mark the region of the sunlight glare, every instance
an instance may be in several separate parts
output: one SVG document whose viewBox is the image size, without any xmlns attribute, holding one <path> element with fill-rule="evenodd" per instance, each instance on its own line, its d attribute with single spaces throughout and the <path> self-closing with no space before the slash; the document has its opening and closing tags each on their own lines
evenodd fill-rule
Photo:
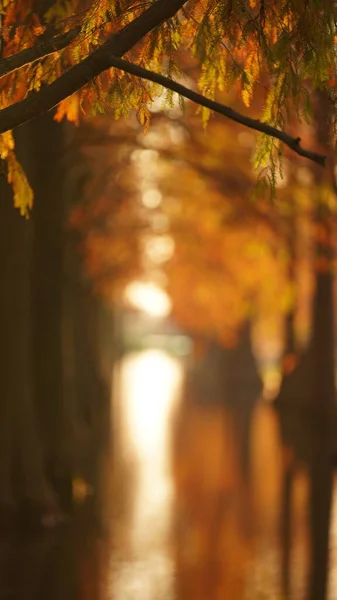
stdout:
<svg viewBox="0 0 337 600">
<path fill-rule="evenodd" d="M 172 428 L 173 411 L 179 399 L 179 393 L 182 382 L 182 366 L 179 360 L 172 358 L 163 351 L 151 349 L 139 354 L 132 354 L 123 359 L 121 366 L 120 393 L 121 409 L 119 426 L 122 432 L 122 446 L 126 451 L 123 457 L 132 456 L 133 474 L 131 479 L 132 487 L 132 501 L 125 531 L 124 551 L 118 550 L 118 560 L 113 559 L 111 563 L 111 600 L 128 600 L 134 598 L 141 600 L 155 600 L 159 598 L 172 598 L 174 583 L 174 558 L 171 553 L 170 543 L 170 533 L 172 526 L 174 489 L 172 483 L 170 459 L 170 435 Z"/>
<path fill-rule="evenodd" d="M 173 398 L 180 380 L 180 368 L 177 362 L 167 356 L 162 350 L 150 350 L 134 358 L 127 364 L 128 376 L 125 380 L 125 389 L 124 394 L 128 398 L 127 415 L 130 438 L 136 446 L 138 455 L 146 455 L 159 448 L 163 443 L 163 432 Z"/>
<path fill-rule="evenodd" d="M 143 192 L 141 199 L 144 206 L 149 209 L 153 209 L 159 207 L 162 201 L 162 195 L 160 191 L 158 189 L 154 188 L 150 188 Z"/>
<path fill-rule="evenodd" d="M 158 236 L 148 236 L 144 243 L 145 247 L 145 254 L 152 262 L 156 264 L 160 264 L 165 262 L 172 258 L 174 251 L 175 246 L 174 241 L 172 237 L 168 235 L 164 235 Z"/>
<path fill-rule="evenodd" d="M 163 289 L 153 283 L 148 282 L 134 281 L 127 286 L 125 292 L 125 299 L 127 303 L 133 307 L 146 313 L 150 316 L 160 318 L 165 318 L 171 313 L 171 301 L 169 297 Z"/>
</svg>

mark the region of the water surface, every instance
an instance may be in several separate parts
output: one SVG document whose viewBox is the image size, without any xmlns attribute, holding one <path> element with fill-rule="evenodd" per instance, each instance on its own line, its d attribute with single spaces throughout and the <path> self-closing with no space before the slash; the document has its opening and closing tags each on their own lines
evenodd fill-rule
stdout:
<svg viewBox="0 0 337 600">
<path fill-rule="evenodd" d="M 269 403 L 258 401 L 252 414 L 249 471 L 243 468 L 240 449 L 240 416 L 222 400 L 201 403 L 185 397 L 183 366 L 179 361 L 160 351 L 150 350 L 125 357 L 118 369 L 112 410 L 113 442 L 111 453 L 104 461 L 104 501 L 99 524 L 85 508 L 74 521 L 52 531 L 2 536 L 0 543 L 0 600 L 135 600 L 279 600 L 286 597 L 296 600 L 310 599 L 310 523 L 308 501 L 310 485 L 308 464 L 296 458 L 296 448 L 283 448 L 277 414 Z M 337 505 L 334 499 L 330 536 L 329 600 L 337 598 Z"/>
</svg>

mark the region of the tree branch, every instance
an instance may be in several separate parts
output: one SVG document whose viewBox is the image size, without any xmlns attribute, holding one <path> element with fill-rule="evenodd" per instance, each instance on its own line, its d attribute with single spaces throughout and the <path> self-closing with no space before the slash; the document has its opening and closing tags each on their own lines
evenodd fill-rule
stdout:
<svg viewBox="0 0 337 600">
<path fill-rule="evenodd" d="M 142 68 L 119 58 L 128 51 L 141 39 L 155 27 L 172 18 L 189 0 L 156 0 L 150 7 L 120 31 L 112 36 L 94 52 L 50 84 L 43 86 L 38 92 L 34 91 L 28 94 L 25 99 L 10 106 L 0 110 L 0 133 L 14 128 L 53 108 L 66 98 L 80 89 L 108 68 L 114 67 L 163 86 L 199 104 L 249 128 L 278 139 L 299 155 L 308 159 L 324 167 L 326 157 L 313 151 L 307 150 L 302 147 L 300 138 L 294 138 L 285 132 L 266 123 L 246 116 L 225 105 L 207 98 L 200 94 L 164 76 Z M 36 51 L 37 46 L 3 60 L 12 60 L 14 65 L 22 65 L 22 54 L 29 50 Z"/>
<path fill-rule="evenodd" d="M 175 92 L 180 95 L 189 99 L 197 104 L 205 107 L 249 128 L 262 133 L 268 136 L 278 139 L 296 153 L 324 167 L 325 165 L 326 156 L 304 148 L 302 147 L 300 138 L 295 138 L 283 131 L 264 122 L 246 116 L 230 107 L 207 98 L 201 94 L 194 91 L 164 76 L 131 63 L 118 57 L 111 57 L 110 61 L 112 66 L 139 77 L 151 81 Z"/>
<path fill-rule="evenodd" d="M 0 110 L 0 133 L 14 128 L 53 108 L 63 100 L 77 91 L 104 71 L 112 66 L 111 57 L 121 56 L 127 52 L 141 39 L 154 28 L 173 17 L 188 0 L 156 0 L 151 6 L 129 24 L 117 33 L 113 35 L 95 51 L 78 64 L 74 66 L 53 82 L 40 88 L 40 90 L 29 93 L 25 99 L 10 106 Z"/>
<path fill-rule="evenodd" d="M 35 45 L 25 49 L 11 56 L 0 59 L 0 78 L 16 70 L 37 60 L 45 57 L 57 51 L 64 49 L 80 32 L 80 28 L 79 26 L 57 36 L 53 36 L 49 38 L 39 39 Z"/>
</svg>

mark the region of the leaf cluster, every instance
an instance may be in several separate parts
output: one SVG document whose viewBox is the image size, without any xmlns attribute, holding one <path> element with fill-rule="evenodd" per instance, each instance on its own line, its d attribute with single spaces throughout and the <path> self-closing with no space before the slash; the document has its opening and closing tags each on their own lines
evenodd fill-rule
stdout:
<svg viewBox="0 0 337 600">
<path fill-rule="evenodd" d="M 263 88 L 266 96 L 260 119 L 277 129 L 283 129 L 294 109 L 301 120 L 310 118 L 310 101 L 311 89 L 326 88 L 333 99 L 336 91 L 336 48 L 335 39 L 337 16 L 337 3 L 322 0 L 195 0 L 175 2 L 177 9 L 171 18 L 150 26 L 147 35 L 141 35 L 124 55 L 134 65 L 164 74 L 169 78 L 183 78 L 185 56 L 192 57 L 198 67 L 199 74 L 194 84 L 211 100 L 221 91 L 240 88 L 244 105 L 250 106 L 256 92 Z M 95 56 L 95 51 L 134 26 L 135 20 L 154 4 L 161 4 L 162 0 L 142 2 L 138 0 L 56 0 L 45 13 L 41 12 L 41 3 L 36 0 L 2 0 L 0 11 L 2 23 L 2 59 L 10 58 L 30 48 L 39 47 L 48 40 L 48 52 L 0 77 L 0 105 L 2 109 L 19 103 L 32 93 L 39 94 L 88 58 Z M 117 118 L 136 112 L 140 125 L 147 131 L 150 120 L 150 108 L 162 92 L 160 86 L 117 69 L 104 68 L 93 78 L 88 71 L 87 81 L 76 91 L 76 95 L 67 95 L 57 103 L 56 120 L 65 118 L 76 123 L 82 118 L 110 112 Z M 282 154 L 280 141 L 263 135 L 258 143 L 255 161 L 257 166 L 267 168 L 272 189 Z M 74 32 L 74 36 L 62 47 L 59 42 L 59 35 Z M 4 157 L 10 156 L 9 136 L 3 136 Z M 211 110 L 202 106 L 200 110 L 204 124 L 208 121 Z M 172 91 L 162 97 L 168 104 L 172 103 Z M 55 40 L 55 50 L 50 49 L 50 40 Z"/>
</svg>

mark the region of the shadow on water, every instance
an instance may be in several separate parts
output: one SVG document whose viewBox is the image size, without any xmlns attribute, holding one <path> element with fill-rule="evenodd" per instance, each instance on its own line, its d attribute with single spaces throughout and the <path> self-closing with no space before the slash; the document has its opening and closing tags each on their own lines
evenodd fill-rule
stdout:
<svg viewBox="0 0 337 600">
<path fill-rule="evenodd" d="M 334 468 L 332 457 L 334 450 L 336 426 L 336 416 L 333 405 L 318 409 L 313 402 L 308 404 L 303 401 L 312 397 L 311 391 L 301 384 L 302 389 L 296 389 L 297 383 L 305 381 L 304 375 L 310 373 L 313 357 L 310 350 L 304 357 L 300 366 L 282 388 L 276 404 L 283 444 L 283 480 L 281 529 L 282 551 L 282 586 L 285 597 L 291 597 L 294 567 L 292 554 L 294 539 L 293 490 L 298 473 L 306 473 L 308 491 L 307 504 L 308 550 L 307 599 L 314 600 L 330 597 L 328 584 L 330 552 L 330 528 L 333 496 Z M 306 379 L 310 388 L 310 376 Z"/>
<path fill-rule="evenodd" d="M 205 393 L 206 386 L 201 373 L 197 373 L 194 395 L 190 401 L 190 422 L 197 403 L 203 407 L 194 427 L 194 436 L 199 434 L 202 451 L 191 470 L 199 471 L 199 481 L 184 482 L 191 490 L 185 520 L 191 522 L 192 506 L 200 502 L 199 511 L 191 530 L 204 527 L 203 535 L 207 537 L 208 555 L 196 561 L 189 582 L 179 597 L 183 598 L 189 595 L 189 586 L 195 586 L 194 597 L 201 597 L 221 598 L 221 590 L 227 590 L 228 597 L 245 598 L 287 598 L 295 600 L 318 600 L 335 597 L 334 560 L 332 549 L 335 543 L 331 529 L 334 476 L 332 458 L 335 446 L 336 419 L 334 397 L 328 395 L 321 378 L 317 377 L 319 389 L 314 391 L 312 374 L 320 363 L 311 348 L 302 358 L 299 369 L 295 370 L 295 384 L 292 377 L 286 379 L 274 409 L 258 401 L 260 385 L 248 340 L 249 332 L 244 330 L 241 341 L 233 351 L 224 352 L 213 344 L 203 363 L 206 367 L 206 382 L 213 385 L 212 393 Z M 180 442 L 182 448 L 186 443 L 186 425 L 181 427 Z M 210 483 L 212 471 L 217 469 L 216 482 Z M 209 487 L 217 488 L 217 493 L 207 488 L 207 478 Z M 219 403 L 219 388 L 224 392 Z M 180 556 L 178 561 L 184 563 L 185 558 Z M 213 458 L 222 456 L 220 463 Z M 207 421 L 213 421 L 213 425 L 206 426 Z"/>
<path fill-rule="evenodd" d="M 0 600 L 38 600 L 48 598 L 52 600 L 97 600 L 101 599 L 103 570 L 103 540 L 86 524 L 73 524 L 38 534 L 24 535 L 20 534 L 8 536 L 0 540 Z"/>
<path fill-rule="evenodd" d="M 300 469 L 305 470 L 308 481 L 307 519 L 308 527 L 308 564 L 306 599 L 311 600 L 319 600 L 332 597 L 336 592 L 332 590 L 332 573 L 334 569 L 330 550 L 333 495 L 333 457 L 336 451 L 337 412 L 336 401 L 334 353 L 333 282 L 330 271 L 316 275 L 316 290 L 313 303 L 313 319 L 311 340 L 308 347 L 291 372 L 284 376 L 275 405 L 278 411 L 281 433 L 284 446 L 284 472 L 282 524 L 283 558 L 283 592 L 287 597 L 291 597 L 292 585 L 291 569 L 292 563 L 292 547 L 294 540 L 292 529 L 293 520 L 292 509 L 292 489 L 296 474 Z M 327 248 L 318 248 L 319 252 L 327 253 Z"/>
<path fill-rule="evenodd" d="M 238 345 L 233 349 L 225 349 L 214 343 L 209 344 L 207 353 L 190 372 L 187 378 L 186 397 L 182 401 L 176 424 L 174 455 L 174 474 L 176 490 L 175 529 L 177 579 L 177 598 L 246 598 L 247 578 L 247 564 L 251 561 L 252 542 L 255 534 L 252 480 L 251 442 L 253 418 L 262 386 L 252 351 L 249 326 L 243 328 Z"/>
<path fill-rule="evenodd" d="M 193 401 L 209 404 L 217 403 L 223 406 L 227 416 L 231 420 L 233 432 L 238 447 L 240 463 L 244 478 L 249 479 L 250 463 L 250 449 L 249 445 L 253 412 L 262 391 L 262 381 L 257 369 L 256 361 L 253 354 L 251 339 L 250 324 L 246 323 L 242 329 L 238 343 L 232 348 L 224 348 L 213 341 L 208 343 L 208 351 L 201 361 L 190 379 L 190 393 Z"/>
</svg>

